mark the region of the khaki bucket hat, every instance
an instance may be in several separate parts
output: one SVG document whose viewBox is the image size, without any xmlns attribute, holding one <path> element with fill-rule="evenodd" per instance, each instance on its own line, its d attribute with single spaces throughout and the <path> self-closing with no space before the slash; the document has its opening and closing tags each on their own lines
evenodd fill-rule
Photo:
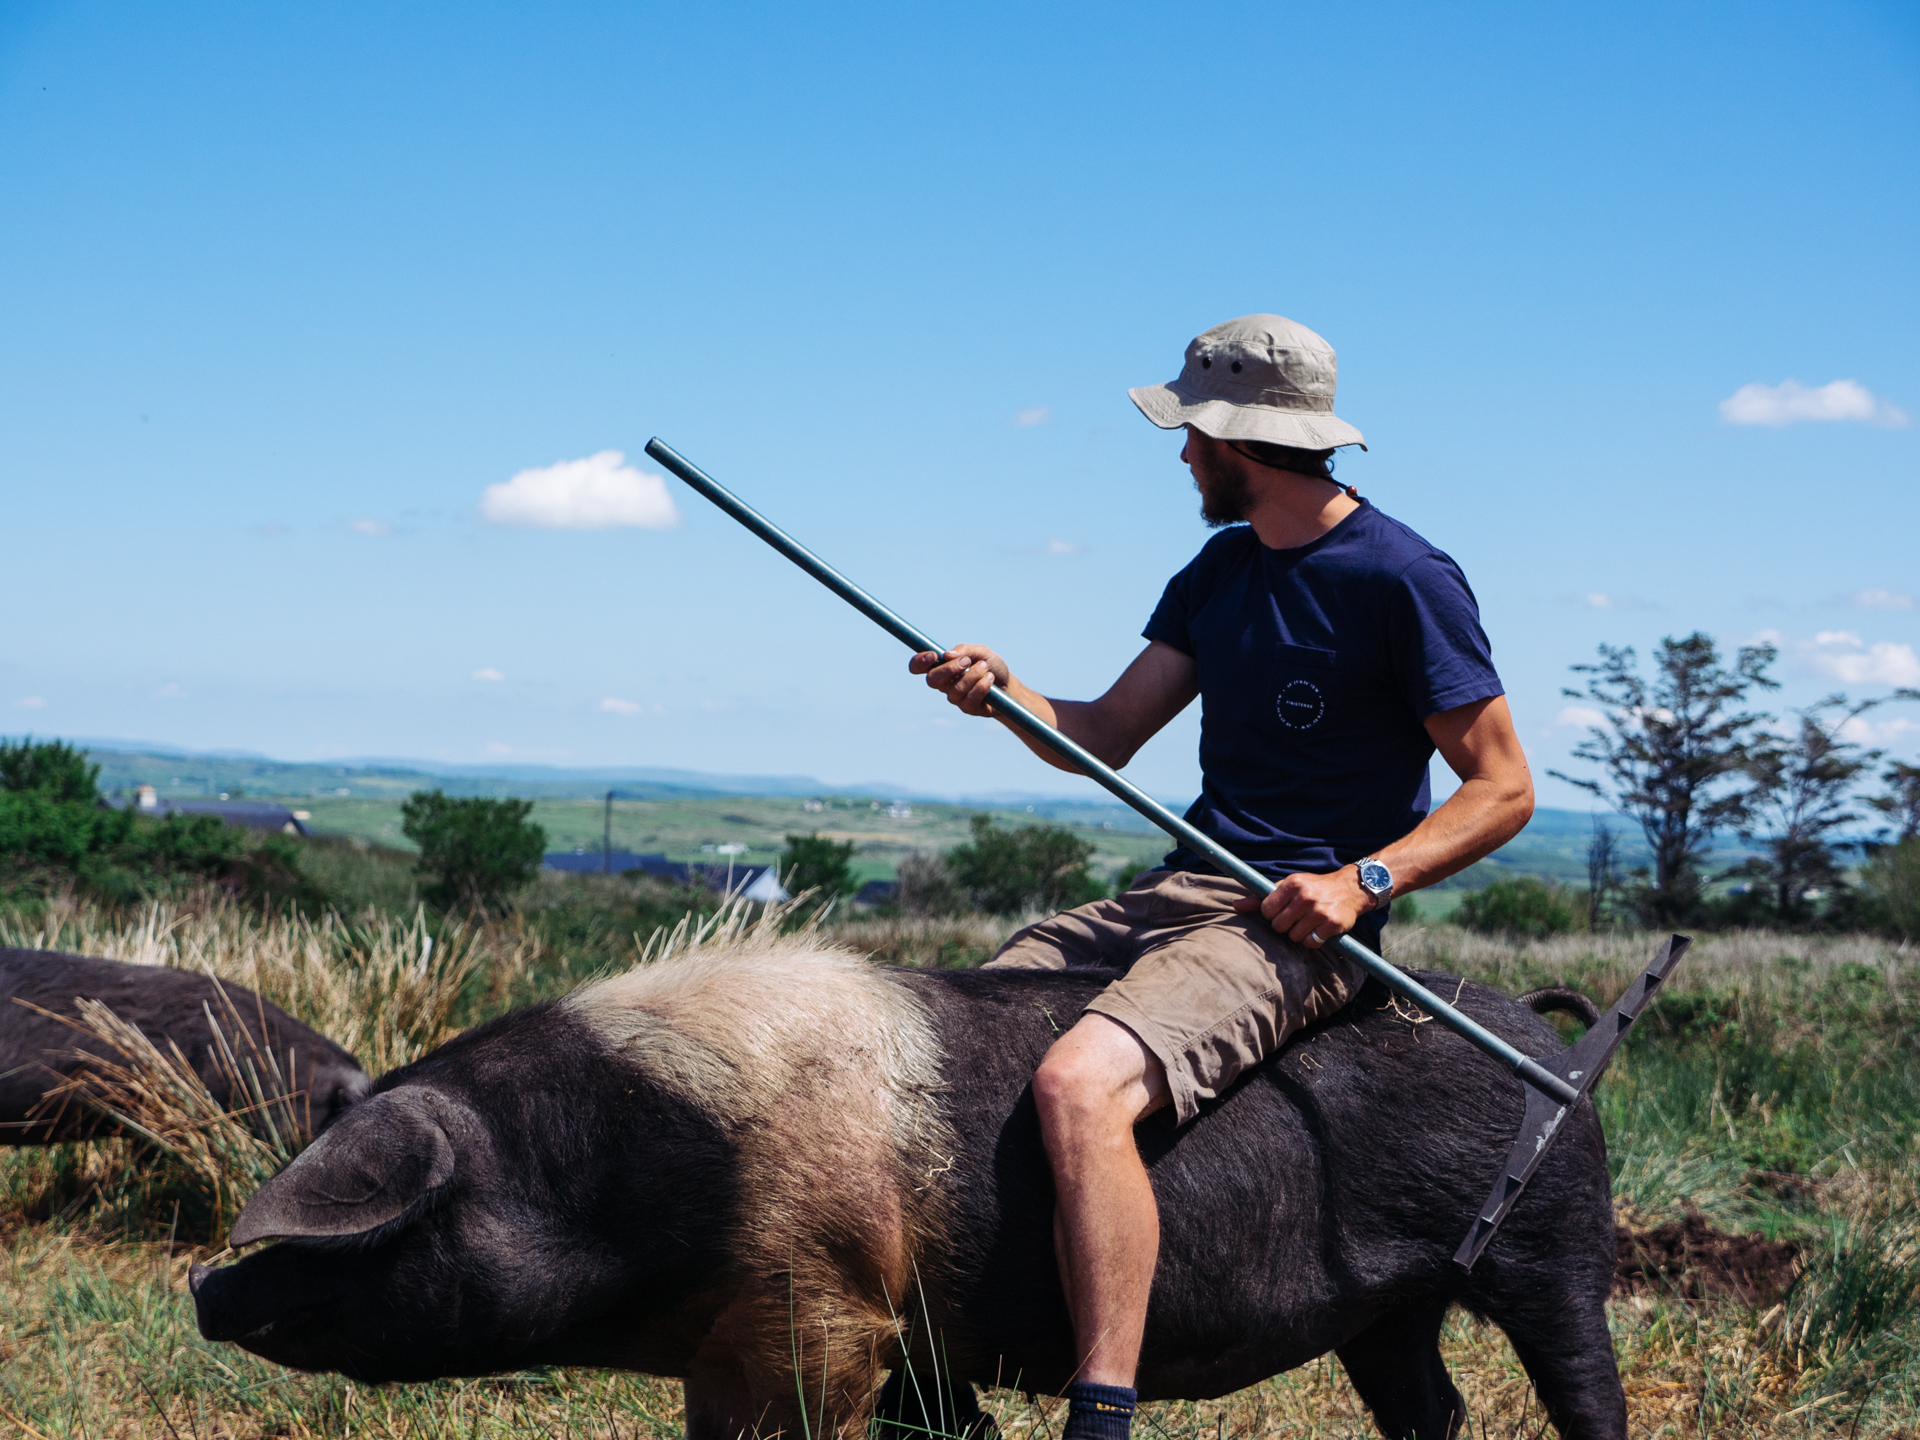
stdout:
<svg viewBox="0 0 1920 1440">
<path fill-rule="evenodd" d="M 1171 430 L 1189 424 L 1215 439 L 1256 441 L 1312 450 L 1365 445 L 1360 431 L 1333 415 L 1337 367 L 1334 349 L 1314 331 L 1278 315 L 1257 314 L 1234 319 L 1204 332 L 1188 344 L 1181 376 L 1167 384 L 1133 388 L 1128 393 L 1138 408 L 1154 425 Z"/>
</svg>

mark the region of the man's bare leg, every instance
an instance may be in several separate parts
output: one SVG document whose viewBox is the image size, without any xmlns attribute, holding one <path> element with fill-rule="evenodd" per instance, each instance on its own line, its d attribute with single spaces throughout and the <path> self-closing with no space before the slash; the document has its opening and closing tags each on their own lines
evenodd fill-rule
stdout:
<svg viewBox="0 0 1920 1440">
<path fill-rule="evenodd" d="M 1129 1029 L 1103 1015 L 1089 1012 L 1051 1048 L 1035 1075 L 1034 1088 L 1045 1143 L 1056 1183 L 1055 1244 L 1074 1325 L 1080 1367 L 1076 1380 L 1104 1386 L 1133 1387 L 1160 1237 L 1156 1201 L 1132 1134 L 1135 1122 L 1171 1101 L 1163 1065 Z"/>
</svg>

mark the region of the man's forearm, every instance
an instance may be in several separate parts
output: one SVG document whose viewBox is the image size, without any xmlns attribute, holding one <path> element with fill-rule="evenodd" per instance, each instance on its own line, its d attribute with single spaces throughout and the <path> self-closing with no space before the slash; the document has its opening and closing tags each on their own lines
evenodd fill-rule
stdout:
<svg viewBox="0 0 1920 1440">
<path fill-rule="evenodd" d="M 1115 764 L 1097 709 L 1091 702 L 1052 700 L 1032 690 L 1013 676 L 1005 690 L 1009 697 L 1108 764 Z M 1039 757 L 1057 769 L 1077 774 L 1079 769 L 1048 746 L 1002 719 L 1001 723 L 1011 730 Z"/>
<path fill-rule="evenodd" d="M 1395 894 L 1402 894 L 1437 883 L 1493 853 L 1519 833 L 1533 813 L 1533 792 L 1523 773 L 1518 779 L 1504 776 L 1472 777 L 1407 836 L 1379 851 L 1379 857 L 1393 873 Z"/>
</svg>

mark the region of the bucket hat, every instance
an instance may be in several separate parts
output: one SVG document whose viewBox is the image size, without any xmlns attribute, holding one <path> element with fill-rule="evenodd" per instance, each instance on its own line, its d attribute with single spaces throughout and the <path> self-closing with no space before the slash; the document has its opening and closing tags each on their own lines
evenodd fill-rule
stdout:
<svg viewBox="0 0 1920 1440">
<path fill-rule="evenodd" d="M 1278 315 L 1256 314 L 1229 321 L 1204 332 L 1187 346 L 1182 374 L 1170 383 L 1130 389 L 1129 396 L 1149 421 L 1166 430 L 1190 424 L 1218 440 L 1258 441 L 1314 451 L 1364 444 L 1362 433 L 1333 414 L 1337 367 L 1334 349 L 1314 331 Z"/>
</svg>

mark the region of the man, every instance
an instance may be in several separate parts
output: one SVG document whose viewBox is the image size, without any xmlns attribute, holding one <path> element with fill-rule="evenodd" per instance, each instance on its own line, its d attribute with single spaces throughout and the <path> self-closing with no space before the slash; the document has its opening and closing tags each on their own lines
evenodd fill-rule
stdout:
<svg viewBox="0 0 1920 1440">
<path fill-rule="evenodd" d="M 969 714 L 982 715 L 995 685 L 1116 768 L 1199 695 L 1203 791 L 1186 818 L 1280 883 L 1261 903 L 1182 847 L 1121 896 L 1064 913 L 1017 933 L 990 965 L 1101 965 L 1118 976 L 1046 1055 L 1033 1086 L 1056 1186 L 1056 1247 L 1081 1358 L 1064 1440 L 1125 1440 L 1159 1234 L 1156 1202 L 1132 1135 L 1136 1122 L 1170 1104 L 1180 1124 L 1298 1030 L 1347 1004 L 1363 980 L 1357 966 L 1323 946 L 1346 931 L 1377 952 L 1391 896 L 1432 884 L 1492 852 L 1521 830 L 1533 811 L 1531 780 L 1467 581 L 1450 558 L 1331 479 L 1332 452 L 1363 437 L 1333 414 L 1336 355 L 1316 333 L 1276 315 L 1253 315 L 1213 328 L 1191 342 L 1178 380 L 1129 392 L 1153 424 L 1187 431 L 1184 451 L 1209 526 L 1224 528 L 1169 585 L 1142 635 L 1149 643 L 1105 695 L 1091 702 L 1053 701 L 1026 688 L 991 649 L 973 644 L 915 656 L 909 667 Z M 1428 764 L 1436 748 L 1461 780 L 1457 792 L 1429 815 Z M 1049 763 L 1072 768 L 1029 740 Z"/>
</svg>

